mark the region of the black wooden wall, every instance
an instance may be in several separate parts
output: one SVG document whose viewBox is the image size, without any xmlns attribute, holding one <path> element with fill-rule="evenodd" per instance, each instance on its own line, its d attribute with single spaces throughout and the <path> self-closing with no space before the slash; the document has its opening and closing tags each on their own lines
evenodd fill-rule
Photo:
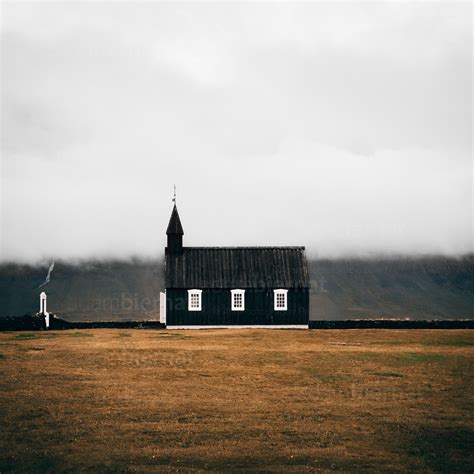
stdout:
<svg viewBox="0 0 474 474">
<path fill-rule="evenodd" d="M 188 311 L 188 293 L 186 289 L 167 289 L 166 294 L 167 308 L 166 325 L 297 325 L 307 325 L 309 320 L 309 289 L 288 289 L 288 311 L 274 311 L 274 293 L 272 289 L 245 289 L 245 311 L 231 311 L 231 294 L 230 289 L 202 289 L 202 311 Z"/>
</svg>

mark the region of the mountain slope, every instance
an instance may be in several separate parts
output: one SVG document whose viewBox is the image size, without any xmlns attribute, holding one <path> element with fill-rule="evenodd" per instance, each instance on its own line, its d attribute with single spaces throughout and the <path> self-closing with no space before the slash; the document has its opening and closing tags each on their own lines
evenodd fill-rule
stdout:
<svg viewBox="0 0 474 474">
<path fill-rule="evenodd" d="M 374 318 L 449 319 L 474 318 L 474 255 L 458 259 L 441 257 L 422 258 L 310 260 L 309 264 L 312 283 L 311 296 L 311 319 L 351 319 Z M 48 266 L 33 266 L 14 264 L 0 265 L 0 316 L 14 316 L 37 312 L 40 292 L 44 290 L 48 295 L 48 308 L 61 317 L 72 321 L 89 320 L 159 319 L 159 294 L 163 289 L 162 261 L 136 260 L 125 261 L 89 261 L 78 264 L 57 261 L 51 276 L 51 281 L 40 289 L 48 271 Z"/>
<path fill-rule="evenodd" d="M 74 265 L 66 262 L 56 262 L 50 281 L 45 287 L 38 288 L 44 282 L 48 268 L 12 264 L 0 266 L 0 315 L 19 315 L 37 311 L 40 292 L 44 290 L 48 295 L 48 309 L 63 318 L 70 320 L 106 320 L 159 319 L 159 292 L 163 289 L 162 278 L 162 263 L 157 261 L 130 260 L 132 261 L 89 261 Z"/>
<path fill-rule="evenodd" d="M 388 317 L 420 319 L 457 319 L 474 317 L 474 256 L 467 256 L 461 259 L 437 257 L 426 258 L 378 259 L 351 259 L 311 261 L 312 291 L 311 319 L 350 319 Z"/>
</svg>

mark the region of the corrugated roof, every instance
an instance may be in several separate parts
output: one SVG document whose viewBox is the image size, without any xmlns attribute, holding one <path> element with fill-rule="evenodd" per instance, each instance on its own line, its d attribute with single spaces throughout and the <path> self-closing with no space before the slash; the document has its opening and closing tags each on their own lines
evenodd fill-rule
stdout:
<svg viewBox="0 0 474 474">
<path fill-rule="evenodd" d="M 166 288 L 243 288 L 310 288 L 309 274 L 304 247 L 185 247 L 180 255 L 166 254 Z"/>
</svg>

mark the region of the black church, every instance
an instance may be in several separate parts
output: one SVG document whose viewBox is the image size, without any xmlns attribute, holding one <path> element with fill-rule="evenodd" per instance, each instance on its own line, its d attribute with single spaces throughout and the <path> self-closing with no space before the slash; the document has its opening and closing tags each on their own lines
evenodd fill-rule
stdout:
<svg viewBox="0 0 474 474">
<path fill-rule="evenodd" d="M 302 326 L 307 327 L 309 319 L 309 294 L 310 282 L 307 262 L 304 247 L 183 247 L 183 228 L 175 203 L 167 230 L 167 246 L 165 250 L 166 311 L 166 326 Z"/>
</svg>

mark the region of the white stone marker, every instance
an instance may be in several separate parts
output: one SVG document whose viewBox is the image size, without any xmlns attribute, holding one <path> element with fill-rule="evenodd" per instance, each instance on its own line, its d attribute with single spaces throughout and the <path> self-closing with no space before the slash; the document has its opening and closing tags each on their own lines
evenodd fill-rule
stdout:
<svg viewBox="0 0 474 474">
<path fill-rule="evenodd" d="M 46 328 L 49 328 L 49 314 L 47 311 L 47 296 L 45 292 L 40 293 L 40 313 L 45 315 L 45 318 Z"/>
</svg>

